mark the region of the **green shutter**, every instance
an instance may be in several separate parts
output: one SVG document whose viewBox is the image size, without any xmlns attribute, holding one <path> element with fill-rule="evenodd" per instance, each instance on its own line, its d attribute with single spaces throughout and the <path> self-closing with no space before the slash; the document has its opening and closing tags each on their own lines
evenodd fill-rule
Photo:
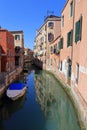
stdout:
<svg viewBox="0 0 87 130">
<path fill-rule="evenodd" d="M 63 38 L 61 38 L 61 49 L 63 49 Z"/>
<path fill-rule="evenodd" d="M 59 40 L 58 45 L 59 51 L 60 49 L 60 42 Z"/>
<path fill-rule="evenodd" d="M 72 46 L 73 40 L 73 30 L 71 30 L 71 35 L 70 42 L 70 46 Z"/>
<path fill-rule="evenodd" d="M 80 21 L 78 21 L 77 23 L 76 21 L 75 30 L 75 40 L 76 44 L 79 39 L 79 33 L 80 29 L 79 31 L 80 27 Z"/>
<path fill-rule="evenodd" d="M 71 38 L 71 33 L 70 31 L 67 35 L 67 47 L 70 46 Z"/>
<path fill-rule="evenodd" d="M 70 17 L 74 16 L 73 15 L 73 0 L 70 5 Z"/>
<path fill-rule="evenodd" d="M 73 38 L 73 30 L 71 30 L 67 35 L 67 47 L 70 46 L 72 46 Z"/>
<path fill-rule="evenodd" d="M 80 22 L 80 31 L 79 40 L 81 40 L 82 32 L 82 17 L 81 15 Z"/>
<path fill-rule="evenodd" d="M 77 44 L 77 41 L 81 40 L 82 30 L 82 15 L 80 19 L 80 20 L 76 22 L 75 27 L 75 41 Z"/>
<path fill-rule="evenodd" d="M 69 33 L 67 33 L 67 48 L 69 45 Z"/>
<path fill-rule="evenodd" d="M 63 49 L 63 38 L 61 38 L 59 42 L 59 49 Z"/>
</svg>

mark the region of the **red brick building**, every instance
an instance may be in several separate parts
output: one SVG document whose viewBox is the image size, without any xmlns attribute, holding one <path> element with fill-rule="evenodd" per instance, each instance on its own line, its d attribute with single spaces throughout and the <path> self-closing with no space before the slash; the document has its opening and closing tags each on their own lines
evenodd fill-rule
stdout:
<svg viewBox="0 0 87 130">
<path fill-rule="evenodd" d="M 13 36 L 8 30 L 4 29 L 0 29 L 0 44 L 2 53 L 1 56 L 1 72 L 9 72 L 13 70 L 14 70 L 15 66 L 15 65 L 14 61 L 15 63 L 14 56 L 14 37 Z"/>
<path fill-rule="evenodd" d="M 1 72 L 1 45 L 0 47 L 0 74 Z"/>
</svg>

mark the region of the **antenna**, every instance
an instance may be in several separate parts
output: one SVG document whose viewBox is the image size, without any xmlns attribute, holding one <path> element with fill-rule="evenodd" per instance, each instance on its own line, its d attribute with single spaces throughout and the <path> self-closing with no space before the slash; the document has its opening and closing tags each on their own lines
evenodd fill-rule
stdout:
<svg viewBox="0 0 87 130">
<path fill-rule="evenodd" d="M 54 11 L 51 11 L 47 10 L 47 14 L 48 15 L 44 16 L 44 22 L 48 16 L 53 15 L 54 15 Z"/>
<path fill-rule="evenodd" d="M 53 15 L 54 13 L 54 11 L 51 11 L 47 10 L 47 17 L 49 15 Z"/>
</svg>

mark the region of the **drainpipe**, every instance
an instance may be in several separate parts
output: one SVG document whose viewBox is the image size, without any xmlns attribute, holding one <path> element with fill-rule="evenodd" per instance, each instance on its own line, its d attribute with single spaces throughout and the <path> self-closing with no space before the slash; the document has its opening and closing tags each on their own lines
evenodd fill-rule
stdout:
<svg viewBox="0 0 87 130">
<path fill-rule="evenodd" d="M 73 34 L 72 43 L 71 56 L 71 61 L 73 61 L 73 50 L 74 38 L 74 33 L 75 35 L 74 31 L 75 33 L 74 28 L 75 15 L 75 0 L 73 0 L 73 8 L 74 6 L 73 11 Z M 72 67 L 71 69 L 71 75 L 72 73 Z M 72 63 L 71 64 L 72 66 Z"/>
</svg>

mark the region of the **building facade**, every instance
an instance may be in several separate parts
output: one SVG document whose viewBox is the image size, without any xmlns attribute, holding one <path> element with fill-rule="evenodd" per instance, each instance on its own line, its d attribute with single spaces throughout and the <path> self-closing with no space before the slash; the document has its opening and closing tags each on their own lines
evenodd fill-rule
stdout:
<svg viewBox="0 0 87 130">
<path fill-rule="evenodd" d="M 74 15 L 73 17 L 74 13 L 74 4 L 73 0 L 68 0 L 63 10 L 62 9 L 61 20 L 61 37 L 60 42 L 62 38 L 62 43 L 59 43 L 63 45 L 62 46 L 60 49 L 60 61 L 59 65 L 60 63 L 59 67 L 60 65 L 59 69 L 59 72 L 63 80 L 70 85 L 71 83 L 71 76 L 72 60 L 73 52 L 71 51 L 73 51 L 72 47 L 73 41 L 73 35 L 74 29 L 73 31 L 74 21 Z"/>
<path fill-rule="evenodd" d="M 23 67 L 24 61 L 24 36 L 23 31 L 11 31 L 12 35 L 13 33 L 14 38 L 15 52 L 15 64 L 16 66 L 20 66 Z"/>
<path fill-rule="evenodd" d="M 46 20 L 47 33 L 46 38 L 47 39 L 46 46 L 46 69 L 49 69 L 50 67 L 50 46 L 53 41 L 55 41 L 55 40 L 59 35 L 60 37 L 61 29 L 61 18 L 57 16 L 51 15 L 47 17 Z"/>
<path fill-rule="evenodd" d="M 0 75 L 1 73 L 1 45 L 0 47 Z"/>
<path fill-rule="evenodd" d="M 73 43 L 73 50 L 72 65 L 72 80 L 71 78 L 72 82 L 71 82 L 72 84 L 71 85 L 76 87 L 76 89 L 77 87 L 79 91 L 82 96 L 85 100 L 87 103 L 87 92 L 86 94 L 87 88 L 87 55 L 86 51 L 87 45 L 87 37 L 86 39 L 87 35 L 86 37 L 87 31 L 87 25 L 86 27 L 87 22 L 86 15 L 87 15 L 86 11 L 87 13 L 86 9 L 87 1 L 85 0 L 81 1 L 83 0 L 79 0 L 75 1 L 76 0 L 72 1 L 74 2 L 74 25 L 73 30 L 74 28 Z"/>
<path fill-rule="evenodd" d="M 86 92 L 87 88 L 86 84 L 87 78 L 87 66 L 86 59 L 87 61 L 86 48 L 87 47 L 86 40 L 86 34 L 87 30 L 86 25 L 87 20 L 86 19 L 86 6 L 87 2 L 86 0 L 80 1 L 82 0 L 67 0 L 66 4 L 63 10 L 62 9 L 61 20 L 61 36 L 59 41 L 61 41 L 61 37 L 63 39 L 62 42 L 58 43 L 62 45 L 58 45 L 63 47 L 59 47 L 60 53 L 58 56 L 58 57 L 53 58 L 53 62 L 54 70 L 56 70 L 58 69 L 57 75 L 67 84 L 73 87 L 78 90 L 83 99 L 87 102 L 87 94 Z M 54 44 L 55 46 L 55 41 L 51 44 L 51 48 Z M 57 67 L 56 61 L 57 61 L 59 65 Z M 53 56 L 54 54 L 51 54 L 51 58 Z M 50 70 L 52 70 L 53 67 L 52 66 Z M 52 52 L 52 47 L 51 50 Z M 59 60 L 58 58 L 59 56 Z"/>
<path fill-rule="evenodd" d="M 50 46 L 50 65 L 49 69 L 54 72 L 57 73 L 58 73 L 58 72 L 60 65 L 60 47 L 59 49 L 60 37 L 62 36 L 59 35 L 52 43 L 51 41 L 49 48 Z"/>
<path fill-rule="evenodd" d="M 48 15 L 44 21 L 44 24 L 40 27 L 41 28 L 37 30 L 36 38 L 35 39 L 34 54 L 35 58 L 36 58 L 39 65 L 40 67 L 44 69 L 49 68 L 50 53 L 49 46 L 52 41 L 56 38 L 57 38 L 58 35 L 60 35 L 60 29 L 61 21 L 60 17 L 52 15 L 49 16 Z M 57 28 L 59 29 L 56 29 Z"/>
<path fill-rule="evenodd" d="M 14 48 L 14 38 L 12 34 L 8 31 L 4 29 L 0 29 L 0 39 L 1 53 L 1 72 L 10 72 L 14 70 L 15 69 L 15 65 L 14 54 L 15 53 Z"/>
</svg>

